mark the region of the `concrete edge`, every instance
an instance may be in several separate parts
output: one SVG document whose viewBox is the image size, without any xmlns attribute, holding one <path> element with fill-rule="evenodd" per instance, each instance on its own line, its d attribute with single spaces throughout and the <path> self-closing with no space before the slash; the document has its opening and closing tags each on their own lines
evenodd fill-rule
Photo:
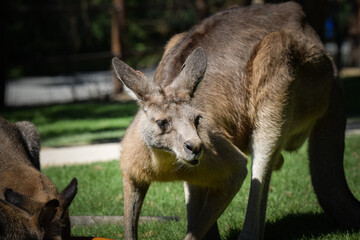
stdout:
<svg viewBox="0 0 360 240">
<path fill-rule="evenodd" d="M 70 216 L 71 227 L 72 226 L 92 226 L 98 224 L 123 224 L 124 220 L 124 216 Z M 139 223 L 151 222 L 155 221 L 157 222 L 176 221 L 180 221 L 180 218 L 177 216 L 140 216 L 139 221 Z"/>
</svg>

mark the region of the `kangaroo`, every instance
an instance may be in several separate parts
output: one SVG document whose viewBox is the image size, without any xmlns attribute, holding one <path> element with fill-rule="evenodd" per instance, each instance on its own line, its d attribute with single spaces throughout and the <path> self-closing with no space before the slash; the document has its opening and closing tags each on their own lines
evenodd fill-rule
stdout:
<svg viewBox="0 0 360 240">
<path fill-rule="evenodd" d="M 53 183 L 43 174 L 40 171 L 39 153 L 40 149 L 40 139 L 36 128 L 32 123 L 24 121 L 24 122 L 11 123 L 0 117 L 0 227 L 0 239 L 25 240 L 66 240 L 70 239 L 70 223 L 68 209 L 77 192 L 77 181 L 75 177 L 63 191 L 59 193 Z"/>
<path fill-rule="evenodd" d="M 246 166 L 248 153 L 252 155 L 250 192 L 243 230 L 237 239 L 263 239 L 268 190 L 272 171 L 279 169 L 284 161 L 281 151 L 295 151 L 309 138 L 309 154 L 311 178 L 320 206 L 338 223 L 347 227 L 360 227 L 360 204 L 351 193 L 344 178 L 343 161 L 345 117 L 342 93 L 337 77 L 337 70 L 314 30 L 306 23 L 304 13 L 298 4 L 290 2 L 280 4 L 230 8 L 207 18 L 187 32 L 175 36 L 168 42 L 153 81 L 116 58 L 113 59 L 113 70 L 139 104 L 139 110 L 122 141 L 121 166 L 123 172 L 125 231 L 125 239 L 136 239 L 139 214 L 148 189 L 152 181 L 184 181 L 188 223 L 185 239 L 220 239 L 217 221 L 241 186 L 247 174 Z"/>
</svg>

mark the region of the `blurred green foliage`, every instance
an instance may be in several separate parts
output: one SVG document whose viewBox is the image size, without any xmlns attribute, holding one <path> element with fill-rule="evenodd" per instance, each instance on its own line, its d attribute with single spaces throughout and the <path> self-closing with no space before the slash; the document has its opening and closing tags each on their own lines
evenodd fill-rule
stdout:
<svg viewBox="0 0 360 240">
<path fill-rule="evenodd" d="M 13 0 L 4 2 L 3 6 L 6 10 L 3 18 L 6 23 L 3 36 L 5 40 L 5 50 L 7 69 L 7 79 L 30 75 L 47 75 L 70 74 L 81 71 L 91 71 L 106 70 L 110 69 L 111 47 L 111 16 L 113 12 L 112 0 Z M 203 0 L 206 4 L 205 11 L 201 12 L 196 0 L 124 0 L 125 8 L 125 31 L 122 37 L 124 42 L 125 61 L 131 65 L 138 68 L 155 66 L 160 59 L 167 40 L 173 35 L 187 30 L 201 19 L 202 15 L 207 16 L 235 4 L 242 5 L 250 4 L 252 0 Z M 326 0 L 330 3 L 337 2 L 339 20 L 342 27 L 347 24 L 350 9 L 349 0 Z M 281 2 L 285 0 L 269 1 L 264 2 Z"/>
<path fill-rule="evenodd" d="M 74 71 L 82 70 L 82 66 L 76 66 L 77 63 L 72 63 L 66 58 L 70 55 L 92 52 L 99 52 L 110 49 L 110 43 L 109 39 L 110 33 L 110 0 L 99 1 L 93 0 L 83 0 L 79 1 L 63 0 L 32 0 L 28 1 L 20 0 L 6 1 L 5 6 L 8 9 L 4 18 L 7 23 L 5 29 L 7 65 L 8 71 L 8 77 L 18 77 L 22 75 L 41 75 L 58 73 L 70 73 Z M 99 68 L 102 69 L 110 64 L 100 63 Z"/>
<path fill-rule="evenodd" d="M 68 0 L 14 0 L 5 2 L 6 14 L 4 18 L 6 22 L 5 26 L 7 73 L 7 78 L 14 78 L 26 75 L 70 74 L 79 71 L 85 71 L 108 70 L 110 65 L 112 0 L 80 0 L 76 1 Z M 133 0 L 125 0 L 125 7 L 126 24 L 123 39 L 128 63 L 140 67 L 153 66 L 159 61 L 166 41 L 174 34 L 187 30 L 197 21 L 195 0 L 151 0 L 147 1 Z M 211 0 L 206 2 L 209 6 L 208 15 L 236 1 L 229 1 Z M 78 56 L 89 53 L 103 53 L 104 57 L 98 57 L 80 60 L 72 60 L 72 56 Z"/>
</svg>

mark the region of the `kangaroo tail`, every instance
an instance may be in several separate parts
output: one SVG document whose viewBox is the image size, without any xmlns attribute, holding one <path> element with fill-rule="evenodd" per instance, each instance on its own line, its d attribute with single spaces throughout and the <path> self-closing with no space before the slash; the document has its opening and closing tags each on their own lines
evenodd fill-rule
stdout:
<svg viewBox="0 0 360 240">
<path fill-rule="evenodd" d="M 339 224 L 344 227 L 351 228 L 360 228 L 360 202 L 354 197 L 349 188 L 346 181 L 343 166 L 344 140 L 344 135 L 346 120 L 342 94 L 342 90 L 338 83 L 334 80 L 330 96 L 330 103 L 326 114 L 318 121 L 314 127 L 309 140 L 309 149 L 310 169 L 313 186 L 319 202 L 323 209 L 328 214 Z"/>
</svg>

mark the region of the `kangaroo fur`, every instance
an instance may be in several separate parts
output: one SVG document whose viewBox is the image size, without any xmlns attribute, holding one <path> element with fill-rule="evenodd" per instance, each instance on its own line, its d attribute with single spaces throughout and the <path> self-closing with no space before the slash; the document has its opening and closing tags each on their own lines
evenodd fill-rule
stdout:
<svg viewBox="0 0 360 240">
<path fill-rule="evenodd" d="M 336 67 L 313 29 L 307 23 L 300 5 L 290 2 L 281 4 L 254 5 L 247 7 L 235 7 L 216 13 L 186 32 L 176 35 L 168 42 L 153 81 L 133 69 L 117 58 L 113 59 L 114 72 L 137 101 L 140 107 L 134 120 L 129 127 L 122 141 L 121 164 L 123 175 L 124 195 L 125 239 L 137 239 L 138 220 L 144 198 L 151 183 L 155 181 L 184 181 L 188 223 L 185 239 L 220 239 L 216 222 L 241 186 L 247 174 L 246 165 L 248 161 L 246 154 L 252 154 L 251 183 L 248 204 L 243 229 L 238 239 L 263 239 L 268 191 L 272 171 L 280 169 L 284 160 L 281 151 L 296 151 L 307 139 L 312 183 L 319 202 L 326 213 L 342 226 L 360 228 L 360 203 L 353 196 L 346 183 L 343 167 L 345 116 L 342 92 L 337 77 Z"/>
<path fill-rule="evenodd" d="M 63 191 L 59 193 L 54 185 L 45 175 L 40 172 L 40 163 L 39 159 L 40 147 L 40 139 L 36 128 L 32 123 L 25 121 L 21 122 L 11 123 L 5 119 L 0 117 L 0 226 L 0 239 L 23 240 L 70 240 L 70 222 L 68 210 L 69 206 L 77 192 L 77 181 L 75 177 Z"/>
</svg>

